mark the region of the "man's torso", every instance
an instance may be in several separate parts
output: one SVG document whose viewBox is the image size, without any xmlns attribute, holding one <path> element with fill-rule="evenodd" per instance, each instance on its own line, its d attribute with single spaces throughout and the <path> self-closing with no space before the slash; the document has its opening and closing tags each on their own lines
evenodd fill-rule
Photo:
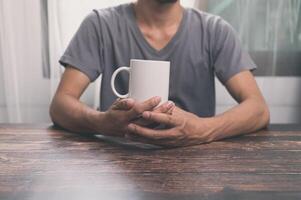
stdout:
<svg viewBox="0 0 301 200">
<path fill-rule="evenodd" d="M 112 73 L 119 67 L 124 66 L 129 66 L 130 59 L 161 60 L 171 61 L 170 86 L 170 90 L 169 99 L 175 102 L 179 107 L 203 117 L 213 116 L 215 112 L 214 72 L 211 66 L 210 59 L 210 51 L 208 41 L 208 35 L 204 32 L 201 14 L 192 9 L 185 9 L 182 21 L 177 32 L 165 47 L 159 51 L 153 48 L 146 40 L 136 24 L 133 8 L 131 4 L 127 4 L 116 7 L 103 10 L 95 11 L 99 19 L 102 43 L 102 47 L 101 56 L 103 60 L 103 74 L 101 96 L 101 110 L 107 110 L 112 103 L 116 98 L 112 92 L 110 86 L 110 81 Z M 121 74 L 116 81 L 116 86 L 121 93 L 127 93 L 128 74 Z"/>
</svg>

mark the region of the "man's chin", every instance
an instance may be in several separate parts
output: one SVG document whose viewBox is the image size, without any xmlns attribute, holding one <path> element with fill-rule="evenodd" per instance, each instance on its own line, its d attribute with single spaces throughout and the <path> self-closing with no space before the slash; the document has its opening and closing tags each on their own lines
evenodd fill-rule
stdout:
<svg viewBox="0 0 301 200">
<path fill-rule="evenodd" d="M 156 0 L 158 3 L 163 4 L 169 4 L 178 2 L 178 0 Z"/>
</svg>

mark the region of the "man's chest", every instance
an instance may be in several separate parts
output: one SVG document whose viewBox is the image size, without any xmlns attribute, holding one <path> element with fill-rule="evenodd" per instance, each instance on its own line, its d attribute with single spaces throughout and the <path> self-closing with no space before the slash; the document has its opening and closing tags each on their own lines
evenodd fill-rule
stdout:
<svg viewBox="0 0 301 200">
<path fill-rule="evenodd" d="M 165 28 L 154 28 L 148 27 L 141 25 L 143 26 L 139 26 L 139 31 L 140 31 L 143 38 L 152 48 L 158 51 L 162 50 L 165 47 L 171 42 L 172 42 L 172 38 L 174 38 L 175 37 L 178 30 L 178 26 L 173 26 Z"/>
<path fill-rule="evenodd" d="M 104 47 L 105 51 L 103 51 L 105 60 L 117 65 L 128 65 L 131 59 L 160 60 L 171 61 L 172 70 L 176 71 L 182 74 L 186 71 L 191 72 L 198 76 L 198 75 L 210 72 L 211 70 L 211 56 L 208 47 L 207 41 L 199 37 L 193 37 L 187 30 L 179 34 L 167 36 L 163 38 L 157 38 L 156 34 L 146 33 L 144 35 L 133 32 L 122 33 L 118 35 L 114 34 L 112 36 L 106 43 Z"/>
</svg>

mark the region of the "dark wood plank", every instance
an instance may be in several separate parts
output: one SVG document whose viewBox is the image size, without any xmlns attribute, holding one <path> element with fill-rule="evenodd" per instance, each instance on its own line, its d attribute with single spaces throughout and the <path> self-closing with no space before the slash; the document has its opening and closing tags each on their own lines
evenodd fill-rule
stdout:
<svg viewBox="0 0 301 200">
<path fill-rule="evenodd" d="M 268 128 L 268 130 L 273 131 L 301 131 L 301 124 L 271 124 Z"/>
<path fill-rule="evenodd" d="M 240 137 L 203 145 L 174 149 L 150 150 L 131 148 L 105 142 L 95 137 L 77 135 L 46 125 L 8 125 L 0 124 L 0 199 L 300 199 L 301 195 L 301 131 L 276 131 L 266 130 Z"/>
</svg>

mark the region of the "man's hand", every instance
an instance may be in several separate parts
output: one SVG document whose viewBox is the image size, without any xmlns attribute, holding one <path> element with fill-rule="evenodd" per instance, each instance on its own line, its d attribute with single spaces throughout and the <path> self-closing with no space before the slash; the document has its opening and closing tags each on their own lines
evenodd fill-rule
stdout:
<svg viewBox="0 0 301 200">
<path fill-rule="evenodd" d="M 223 113 L 210 118 L 200 118 L 195 115 L 184 111 L 176 107 L 171 115 L 161 114 L 150 112 L 143 112 L 143 118 L 149 120 L 165 124 L 171 128 L 164 130 L 154 130 L 146 128 L 133 124 L 128 125 L 129 133 L 126 135 L 134 140 L 138 140 L 146 143 L 150 143 L 168 147 L 186 146 L 210 142 L 222 139 L 249 133 L 251 133 L 267 126 L 269 122 L 269 110 L 259 89 L 253 76 L 250 71 L 244 71 L 237 74 L 227 81 L 226 86 L 228 90 L 233 97 L 240 104 Z"/>
<path fill-rule="evenodd" d="M 104 134 L 114 136 L 123 136 L 127 131 L 127 126 L 131 123 L 135 123 L 144 126 L 152 124 L 153 123 L 146 120 L 142 120 L 141 117 L 142 113 L 146 111 L 152 111 L 156 113 L 167 113 L 174 105 L 169 102 L 165 103 L 158 107 L 157 107 L 161 101 L 160 97 L 155 97 L 141 103 L 136 102 L 132 99 L 127 99 L 117 100 L 110 108 L 102 117 L 101 130 Z"/>
<path fill-rule="evenodd" d="M 174 109 L 175 105 L 173 102 L 169 101 L 157 107 L 152 111 L 155 113 L 160 113 L 171 114 L 173 109 Z M 141 114 L 138 119 L 134 120 L 133 121 L 134 124 L 145 127 L 152 128 L 158 127 L 161 124 L 150 120 L 148 120 L 143 118 Z"/>
<path fill-rule="evenodd" d="M 204 143 L 211 141 L 210 138 L 210 129 L 207 123 L 207 119 L 202 119 L 195 115 L 191 113 L 185 111 L 177 107 L 175 107 L 172 112 L 172 114 L 159 113 L 146 111 L 147 112 L 143 112 L 142 117 L 147 120 L 166 125 L 168 129 L 161 130 L 157 130 L 151 129 L 134 124 L 129 124 L 128 129 L 129 131 L 126 136 L 128 138 L 137 141 L 153 144 L 166 147 L 176 147 L 194 145 Z"/>
<path fill-rule="evenodd" d="M 160 102 L 160 98 L 153 98 L 141 103 L 136 102 L 130 99 L 119 100 L 115 102 L 107 112 L 100 112 L 91 108 L 80 101 L 79 102 L 80 97 L 88 86 L 91 80 L 83 73 L 72 66 L 68 66 L 64 73 L 50 108 L 50 115 L 53 122 L 58 125 L 68 130 L 76 133 L 95 134 L 106 134 L 116 136 L 124 136 L 128 124 L 133 122 L 145 126 L 151 124 L 142 118 L 141 120 L 141 114 L 145 111 L 152 111 L 162 113 L 167 113 L 175 105 L 168 102 L 161 104 L 163 105 L 158 106 Z"/>
</svg>

